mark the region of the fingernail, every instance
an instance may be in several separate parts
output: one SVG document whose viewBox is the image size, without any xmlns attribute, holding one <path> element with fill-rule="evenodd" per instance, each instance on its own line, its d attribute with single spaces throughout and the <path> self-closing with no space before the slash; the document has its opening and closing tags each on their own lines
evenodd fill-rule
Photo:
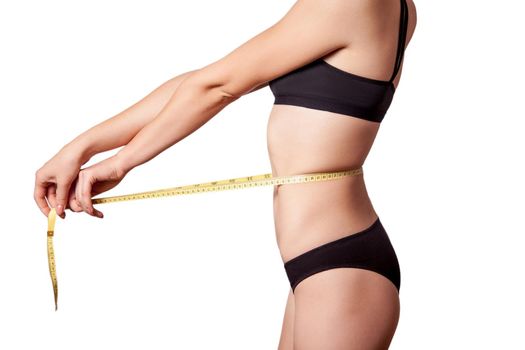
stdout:
<svg viewBox="0 0 525 350">
<path fill-rule="evenodd" d="M 60 217 L 62 213 L 63 212 L 62 209 L 63 211 L 63 206 L 60 204 L 58 204 L 56 210 L 58 214 L 59 212 Z"/>
</svg>

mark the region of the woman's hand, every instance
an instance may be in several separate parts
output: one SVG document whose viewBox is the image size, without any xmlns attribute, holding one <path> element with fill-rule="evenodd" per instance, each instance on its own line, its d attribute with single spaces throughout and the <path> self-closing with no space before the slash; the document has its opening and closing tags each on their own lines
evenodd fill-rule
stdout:
<svg viewBox="0 0 525 350">
<path fill-rule="evenodd" d="M 91 197 L 104 192 L 114 187 L 121 182 L 127 172 L 122 168 L 120 158 L 115 155 L 81 170 L 78 175 L 69 197 L 69 206 L 71 210 L 76 212 L 83 211 L 93 216 L 103 218 L 103 213 L 93 207 Z"/>
<path fill-rule="evenodd" d="M 46 217 L 49 215 L 50 209 L 49 205 L 56 209 L 57 213 L 60 217 L 65 218 L 65 210 L 68 198 L 68 194 L 72 183 L 75 179 L 83 163 L 81 153 L 76 151 L 71 148 L 64 148 L 35 172 L 35 179 L 34 198 L 39 208 Z"/>
</svg>

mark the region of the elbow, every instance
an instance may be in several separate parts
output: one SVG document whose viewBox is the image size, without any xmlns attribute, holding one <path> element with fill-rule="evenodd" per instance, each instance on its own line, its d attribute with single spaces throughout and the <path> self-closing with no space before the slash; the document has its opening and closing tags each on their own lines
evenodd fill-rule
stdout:
<svg viewBox="0 0 525 350">
<path fill-rule="evenodd" d="M 225 107 L 239 98 L 240 96 L 230 93 L 226 85 L 218 85 L 214 86 L 202 86 L 199 91 L 203 91 L 203 95 L 207 97 L 211 102 L 212 104 L 217 105 L 221 109 Z"/>
<path fill-rule="evenodd" d="M 223 108 L 235 100 L 227 94 L 222 91 L 220 87 L 209 87 L 202 85 L 197 85 L 181 84 L 172 98 L 181 102 L 183 101 L 187 106 L 192 108 L 217 109 L 217 108 L 222 109 Z"/>
<path fill-rule="evenodd" d="M 195 101 L 208 101 L 208 103 L 224 107 L 242 96 L 242 94 L 237 94 L 233 91 L 231 91 L 226 83 L 216 80 L 207 79 L 199 74 L 198 70 L 185 79 L 180 85 L 178 90 L 187 95 Z"/>
<path fill-rule="evenodd" d="M 227 106 L 238 98 L 225 89 L 225 85 L 216 83 L 207 82 L 194 74 L 194 73 L 181 82 L 181 83 L 171 98 L 175 111 L 173 114 L 178 115 L 183 114 L 190 118 L 196 118 L 199 120 L 198 125 L 203 124 L 216 115 Z M 181 113 L 175 112 L 180 109 Z"/>
</svg>

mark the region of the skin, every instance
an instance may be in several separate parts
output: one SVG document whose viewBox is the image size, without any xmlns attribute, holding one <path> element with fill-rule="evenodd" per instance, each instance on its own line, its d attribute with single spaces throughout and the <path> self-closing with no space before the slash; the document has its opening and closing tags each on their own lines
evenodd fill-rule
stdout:
<svg viewBox="0 0 525 350">
<path fill-rule="evenodd" d="M 228 105 L 243 96 L 266 86 L 269 81 L 319 58 L 340 69 L 378 80 L 388 80 L 393 71 L 399 24 L 399 0 L 298 0 L 279 21 L 215 62 L 171 79 L 126 110 L 86 131 L 67 144 L 36 172 L 34 198 L 42 213 L 47 216 L 51 207 L 57 208 L 57 213 L 63 217 L 64 208 L 98 217 L 103 215 L 91 205 L 91 197 L 113 188 L 134 168 L 150 160 L 199 128 Z M 383 276 L 372 271 L 354 268 L 337 268 L 317 273 L 303 280 L 288 296 L 277 350 L 344 349 L 387 349 L 397 326 L 400 309 L 399 295 L 394 285 Z M 379 129 L 378 123 L 330 112 L 287 105 L 274 105 L 268 121 L 267 142 L 273 176 L 353 169 L 363 165 Z M 276 239 L 283 263 L 300 254 L 322 244 L 364 229 L 371 225 L 378 216 L 367 193 L 363 174 L 330 181 L 275 186 L 273 200 Z M 81 168 L 93 154 L 123 146 L 115 155 L 89 167 Z M 408 44 L 416 27 L 416 10 L 413 2 L 408 0 L 409 12 Z M 401 74 L 400 70 L 393 84 L 397 87 Z"/>
<path fill-rule="evenodd" d="M 82 207 L 77 200 L 79 191 L 97 176 L 99 181 L 94 182 L 91 191 L 92 196 L 106 191 L 114 187 L 122 180 L 125 175 L 117 161 L 117 157 L 112 157 L 86 168 L 80 169 L 93 155 L 125 145 L 146 125 L 151 122 L 166 104 L 183 80 L 197 70 L 193 70 L 179 75 L 166 81 L 143 98 L 128 108 L 116 115 L 90 128 L 65 145 L 50 159 L 36 171 L 35 178 L 34 199 L 41 212 L 47 217 L 51 208 L 56 208 L 58 215 L 65 219 L 65 208 L 77 212 L 84 211 L 92 216 L 102 217 L 102 213 L 94 208 L 86 206 Z M 78 181 L 82 179 L 87 181 Z"/>
</svg>

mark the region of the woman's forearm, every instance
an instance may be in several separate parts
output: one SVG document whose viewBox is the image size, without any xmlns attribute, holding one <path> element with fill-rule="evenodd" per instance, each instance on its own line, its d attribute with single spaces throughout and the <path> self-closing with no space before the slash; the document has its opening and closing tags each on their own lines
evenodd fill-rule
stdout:
<svg viewBox="0 0 525 350">
<path fill-rule="evenodd" d="M 211 87 L 184 82 L 175 92 L 168 102 L 156 117 L 139 131 L 131 141 L 117 153 L 123 171 L 127 172 L 133 168 L 150 160 L 163 151 L 192 133 L 203 125 L 230 103 L 234 101 L 235 97 L 222 90 L 220 86 Z"/>
<path fill-rule="evenodd" d="M 139 101 L 118 114 L 96 125 L 85 131 L 63 147 L 73 150 L 80 155 L 82 163 L 87 162 L 93 155 L 125 145 L 146 125 L 152 121 L 169 100 L 183 80 L 196 70 L 192 70 L 179 75 L 165 82 L 147 95 Z"/>
</svg>

